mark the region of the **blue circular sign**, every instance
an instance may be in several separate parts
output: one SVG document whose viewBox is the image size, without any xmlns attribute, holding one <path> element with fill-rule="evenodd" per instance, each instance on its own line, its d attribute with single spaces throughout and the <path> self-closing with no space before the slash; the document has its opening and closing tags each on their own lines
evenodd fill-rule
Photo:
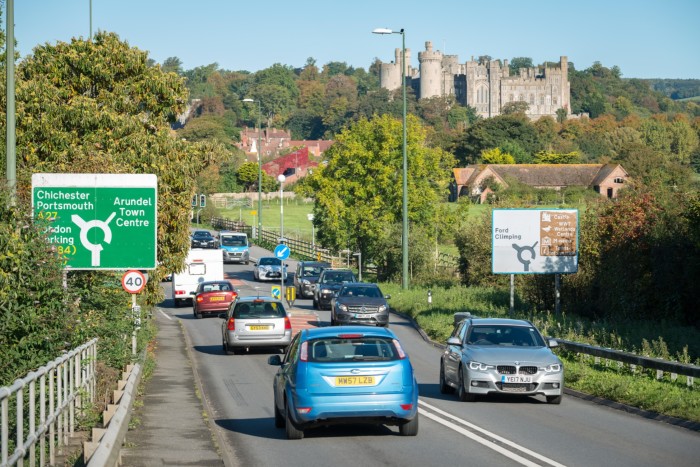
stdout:
<svg viewBox="0 0 700 467">
<path fill-rule="evenodd" d="M 287 245 L 281 244 L 280 244 L 275 247 L 274 253 L 275 257 L 281 260 L 285 260 L 289 257 L 290 253 L 290 249 Z"/>
</svg>

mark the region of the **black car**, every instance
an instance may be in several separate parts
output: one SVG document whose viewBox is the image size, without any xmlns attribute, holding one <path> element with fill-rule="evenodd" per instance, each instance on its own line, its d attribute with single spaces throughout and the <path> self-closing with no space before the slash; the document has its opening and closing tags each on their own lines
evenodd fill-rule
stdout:
<svg viewBox="0 0 700 467">
<path fill-rule="evenodd" d="M 386 327 L 389 323 L 389 306 L 386 300 L 392 297 L 383 295 L 380 289 L 375 283 L 344 283 L 331 302 L 331 325 L 363 324 Z"/>
<path fill-rule="evenodd" d="M 207 248 L 214 249 L 219 247 L 219 243 L 217 239 L 208 231 L 204 230 L 198 230 L 193 232 L 191 236 L 191 248 Z"/>
<path fill-rule="evenodd" d="M 313 297 L 315 285 L 323 270 L 331 267 L 331 263 L 316 261 L 299 261 L 296 270 L 294 277 L 294 284 L 297 291 L 297 298 L 308 298 Z"/>
<path fill-rule="evenodd" d="M 353 282 L 357 282 L 353 272 L 348 269 L 324 269 L 321 274 L 316 284 L 314 291 L 313 305 L 315 309 L 319 309 L 330 308 L 332 300 L 335 294 L 341 287 L 344 283 Z"/>
</svg>

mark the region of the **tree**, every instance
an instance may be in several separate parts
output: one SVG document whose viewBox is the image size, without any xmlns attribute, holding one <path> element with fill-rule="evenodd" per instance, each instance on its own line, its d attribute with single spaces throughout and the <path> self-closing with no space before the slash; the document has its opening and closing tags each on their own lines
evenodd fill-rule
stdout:
<svg viewBox="0 0 700 467">
<path fill-rule="evenodd" d="M 531 57 L 513 57 L 509 65 L 510 73 L 511 77 L 512 76 L 518 75 L 521 68 L 530 68 L 534 67 Z"/>
<path fill-rule="evenodd" d="M 509 102 L 503 105 L 501 111 L 501 115 L 517 114 L 516 113 L 526 114 L 529 109 L 529 104 L 524 101 L 515 101 L 513 102 Z"/>
<path fill-rule="evenodd" d="M 515 164 L 515 158 L 510 154 L 502 152 L 500 148 L 494 148 L 492 149 L 482 151 L 482 162 L 486 164 Z"/>
<path fill-rule="evenodd" d="M 166 58 L 161 67 L 164 72 L 173 72 L 179 75 L 183 75 L 182 62 L 178 57 L 170 57 Z"/>
<path fill-rule="evenodd" d="M 541 151 L 536 153 L 533 160 L 533 163 L 540 164 L 571 164 L 578 163 L 580 157 L 579 153 L 575 151 L 570 153 L 554 153 L 545 151 Z"/>
<path fill-rule="evenodd" d="M 217 143 L 191 143 L 172 136 L 170 124 L 184 109 L 188 95 L 182 79 L 173 73 L 164 73 L 159 67 L 147 67 L 147 54 L 119 40 L 117 34 L 100 32 L 90 40 L 73 39 L 71 43 L 48 44 L 35 48 L 33 54 L 17 67 L 17 145 L 19 157 L 17 161 L 18 196 L 28 200 L 31 175 L 38 172 L 59 173 L 155 173 L 158 177 L 158 236 L 157 255 L 161 264 L 147 284 L 148 297 L 156 303 L 163 297 L 158 279 L 181 268 L 189 246 L 188 218 L 197 175 L 204 167 L 220 159 L 226 153 Z"/>
<path fill-rule="evenodd" d="M 466 130 L 462 136 L 456 141 L 453 151 L 458 158 L 460 164 L 470 164 L 475 163 L 480 159 L 482 150 L 498 147 L 508 141 L 516 142 L 528 153 L 534 153 L 541 150 L 543 146 L 533 125 L 525 115 L 519 114 L 501 115 L 487 119 L 479 120 Z"/>
<path fill-rule="evenodd" d="M 388 262 L 386 244 L 400 245 L 400 237 L 395 236 L 395 227 L 402 223 L 402 122 L 385 114 L 368 120 L 363 118 L 338 134 L 334 145 L 325 153 L 328 163 L 319 167 L 297 189 L 300 194 L 315 199 L 314 224 L 317 229 L 319 242 L 331 248 L 350 248 L 361 251 L 364 259 L 379 265 L 381 277 L 389 277 L 401 271 L 400 263 Z M 440 200 L 447 199 L 450 172 L 455 160 L 443 150 L 429 148 L 425 145 L 426 131 L 413 115 L 407 118 L 408 198 L 409 221 L 412 228 L 423 226 L 432 228 L 450 220 L 437 218 L 435 207 Z"/>
</svg>

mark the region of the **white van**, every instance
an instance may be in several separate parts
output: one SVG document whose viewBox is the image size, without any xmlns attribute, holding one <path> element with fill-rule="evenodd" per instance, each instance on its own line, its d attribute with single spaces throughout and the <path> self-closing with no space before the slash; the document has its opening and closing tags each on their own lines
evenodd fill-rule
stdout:
<svg viewBox="0 0 700 467">
<path fill-rule="evenodd" d="M 242 232 L 224 231 L 219 232 L 219 244 L 223 254 L 223 258 L 224 262 L 235 262 L 247 265 L 249 264 L 249 242 L 247 234 Z"/>
<path fill-rule="evenodd" d="M 214 280 L 224 280 L 224 267 L 222 251 L 219 249 L 191 249 L 188 254 L 183 271 L 172 274 L 172 297 L 175 307 L 179 307 L 184 302 L 191 302 L 192 298 L 191 293 L 195 291 L 200 282 Z"/>
</svg>

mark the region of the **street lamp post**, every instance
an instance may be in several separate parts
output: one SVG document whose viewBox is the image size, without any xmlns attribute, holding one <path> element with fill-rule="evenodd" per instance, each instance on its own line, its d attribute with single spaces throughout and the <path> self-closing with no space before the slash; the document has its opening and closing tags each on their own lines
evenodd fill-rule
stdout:
<svg viewBox="0 0 700 467">
<path fill-rule="evenodd" d="M 261 105 L 260 101 L 248 98 L 241 100 L 244 102 L 257 102 L 259 107 L 258 118 L 258 144 L 257 148 L 258 168 L 258 208 L 257 212 L 258 216 L 258 222 L 257 231 L 258 245 L 261 241 L 262 219 L 262 204 L 261 187 L 262 183 L 261 142 L 261 134 L 262 130 L 261 125 Z"/>
<path fill-rule="evenodd" d="M 402 289 L 408 289 L 409 285 L 408 250 L 408 204 L 407 181 L 407 136 L 406 113 L 406 59 L 405 36 L 405 29 L 400 29 L 399 31 L 383 28 L 378 28 L 371 31 L 375 34 L 401 34 L 402 38 L 402 61 L 401 65 L 403 109 L 402 115 L 403 135 L 402 142 L 403 164 L 403 191 L 402 196 L 403 200 L 402 209 Z"/>
</svg>

